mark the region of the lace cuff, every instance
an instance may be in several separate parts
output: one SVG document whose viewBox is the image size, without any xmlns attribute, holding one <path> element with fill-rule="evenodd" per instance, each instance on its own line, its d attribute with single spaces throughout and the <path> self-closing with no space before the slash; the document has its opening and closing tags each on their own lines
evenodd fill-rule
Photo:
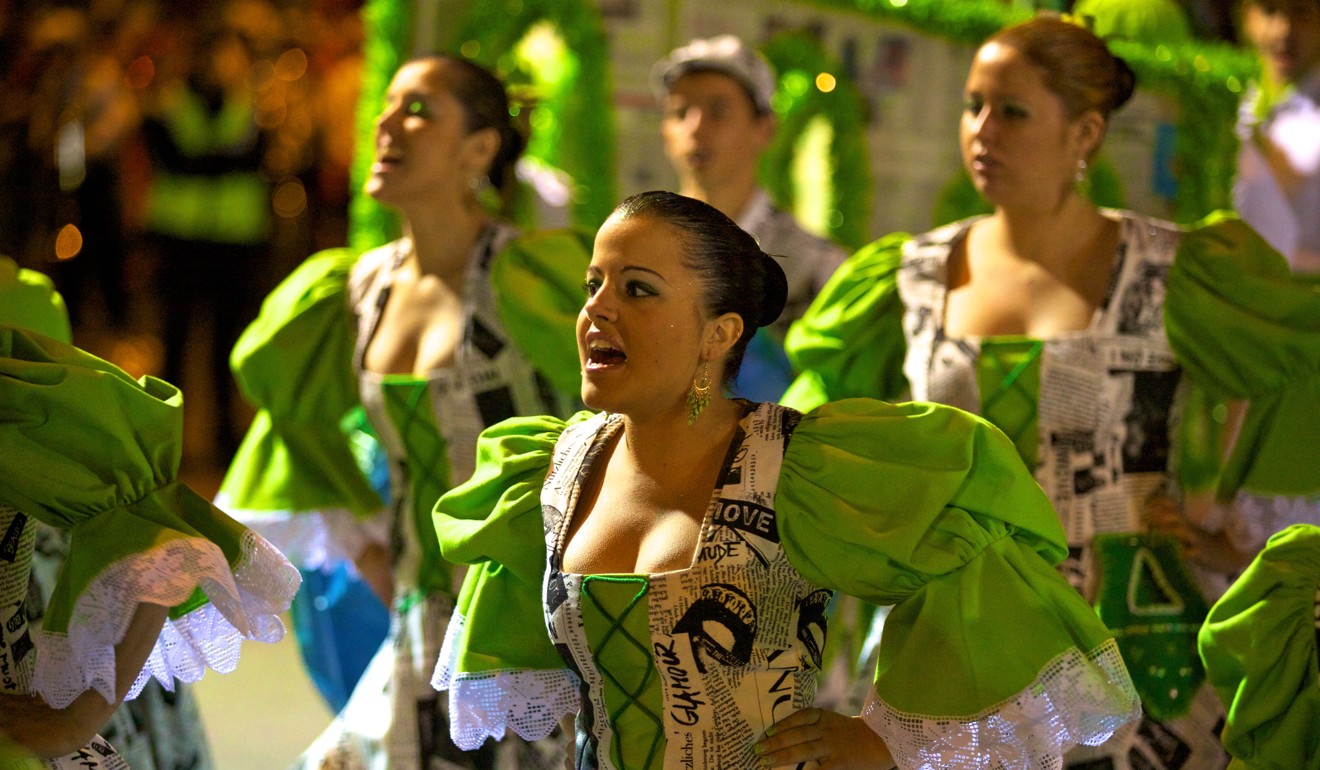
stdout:
<svg viewBox="0 0 1320 770">
<path fill-rule="evenodd" d="M 448 692 L 451 739 L 460 749 L 471 751 L 480 747 L 487 738 L 502 740 L 508 727 L 528 742 L 547 738 L 565 715 L 575 715 L 580 709 L 579 680 L 569 669 L 537 670 L 528 669 L 473 672 L 457 672 L 458 641 L 466 621 L 463 615 L 456 612 L 451 618 L 431 683 L 436 690 Z"/>
<path fill-rule="evenodd" d="M 214 505 L 242 524 L 259 533 L 300 569 L 313 570 L 340 562 L 355 560 L 368 545 L 389 543 L 389 521 L 384 511 L 364 520 L 343 507 L 318 511 L 276 511 L 252 510 L 229 507 L 230 497 L 222 493 L 215 498 Z"/>
<path fill-rule="evenodd" d="M 115 646 L 123 638 L 139 602 L 172 607 L 185 603 L 199 586 L 210 602 L 181 616 L 167 620 L 142 672 L 138 675 L 127 697 L 134 698 L 152 675 L 171 691 L 175 677 L 188 683 L 200 679 L 207 666 L 223 673 L 234 669 L 243 639 L 272 643 L 284 638 L 284 628 L 278 616 L 287 610 L 301 580 L 297 572 L 271 544 L 250 530 L 242 532 L 241 553 L 232 570 L 220 548 L 204 538 L 182 538 L 114 562 L 91 582 L 75 602 L 66 633 L 40 632 L 37 639 L 37 658 L 31 688 L 53 708 L 63 708 L 88 689 L 95 689 L 109 702 L 115 702 Z"/>
<path fill-rule="evenodd" d="M 1061 767 L 1063 753 L 1076 744 L 1097 745 L 1108 739 L 1116 729 L 1140 715 L 1139 701 L 1113 638 L 1085 655 L 1074 647 L 1054 659 L 1029 686 L 1016 695 L 973 716 L 949 718 L 899 712 L 880 700 L 873 689 L 861 716 L 885 740 L 899 767 L 908 770 L 978 770 L 988 767 L 1023 770 Z"/>
</svg>

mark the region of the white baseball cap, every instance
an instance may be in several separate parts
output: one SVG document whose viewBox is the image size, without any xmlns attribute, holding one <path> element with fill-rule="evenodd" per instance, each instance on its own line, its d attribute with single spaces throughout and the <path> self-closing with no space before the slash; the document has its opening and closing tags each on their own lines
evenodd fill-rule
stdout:
<svg viewBox="0 0 1320 770">
<path fill-rule="evenodd" d="M 745 88 L 759 113 L 768 113 L 771 109 L 771 98 L 775 90 L 776 78 L 769 64 L 762 55 L 746 45 L 735 35 L 723 35 L 715 37 L 695 40 L 675 50 L 654 65 L 651 72 L 651 85 L 659 100 L 663 101 L 678 78 L 691 72 L 702 71 L 715 71 L 732 77 Z"/>
</svg>

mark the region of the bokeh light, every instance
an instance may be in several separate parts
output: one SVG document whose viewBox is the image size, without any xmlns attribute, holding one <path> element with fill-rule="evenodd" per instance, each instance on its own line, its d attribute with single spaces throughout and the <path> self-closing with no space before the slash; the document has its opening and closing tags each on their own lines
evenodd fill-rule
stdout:
<svg viewBox="0 0 1320 770">
<path fill-rule="evenodd" d="M 78 227 L 70 223 L 61 228 L 55 240 L 55 253 L 56 259 L 61 261 L 71 259 L 79 254 L 83 246 L 83 236 Z"/>
</svg>

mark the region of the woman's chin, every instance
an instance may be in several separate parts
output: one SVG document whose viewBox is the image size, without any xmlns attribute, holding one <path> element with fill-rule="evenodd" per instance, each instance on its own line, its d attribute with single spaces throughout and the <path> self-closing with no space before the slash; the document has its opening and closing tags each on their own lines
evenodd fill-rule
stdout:
<svg viewBox="0 0 1320 770">
<path fill-rule="evenodd" d="M 597 411 L 610 411 L 609 405 L 610 399 L 598 388 L 584 381 L 580 390 L 580 396 L 583 404 L 589 409 Z"/>
<path fill-rule="evenodd" d="M 383 195 L 384 190 L 382 185 L 373 179 L 369 179 L 363 188 L 363 193 L 378 203 L 386 205 L 391 205 L 387 195 Z"/>
<path fill-rule="evenodd" d="M 630 398 L 616 389 L 602 388 L 584 380 L 580 394 L 584 405 L 593 411 L 624 415 L 633 414 L 639 411 L 639 404 L 637 398 Z M 640 407 L 643 412 L 646 407 Z"/>
</svg>

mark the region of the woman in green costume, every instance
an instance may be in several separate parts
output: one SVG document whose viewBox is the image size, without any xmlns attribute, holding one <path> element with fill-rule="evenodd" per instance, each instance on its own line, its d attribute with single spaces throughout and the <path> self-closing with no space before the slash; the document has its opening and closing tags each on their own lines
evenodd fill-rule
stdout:
<svg viewBox="0 0 1320 770">
<path fill-rule="evenodd" d="M 967 80 L 960 138 L 964 165 L 994 211 L 919 235 L 891 234 L 853 255 L 788 338 L 789 353 L 802 374 L 783 401 L 800 409 L 855 396 L 893 398 L 903 393 L 981 414 L 1007 433 L 1058 510 L 1069 545 L 1068 575 L 1114 631 L 1143 700 L 1147 719 L 1101 748 L 1079 751 L 1075 759 L 1120 768 L 1188 762 L 1188 766 L 1219 767 L 1226 761 L 1216 735 L 1222 715 L 1195 652 L 1195 635 L 1207 604 L 1169 536 L 1144 534 L 1149 522 L 1176 533 L 1209 576 L 1238 570 L 1246 562 L 1220 523 L 1207 517 L 1241 490 L 1314 501 L 1320 480 L 1313 452 L 1320 430 L 1320 296 L 1292 280 L 1285 261 L 1233 216 L 1215 215 L 1188 230 L 1126 211 L 1095 208 L 1077 189 L 1115 111 L 1135 88 L 1133 74 L 1090 30 L 1057 19 L 1041 18 L 999 32 L 978 49 Z M 1225 401 L 1250 402 L 1246 412 L 1210 408 Z M 1232 454 L 1225 455 L 1231 428 L 1238 433 Z"/>
<path fill-rule="evenodd" d="M 235 667 L 243 639 L 276 642 L 285 633 L 278 616 L 287 609 L 298 584 L 298 573 L 268 542 L 219 511 L 177 479 L 182 445 L 181 397 L 176 388 L 151 377 L 137 381 L 113 365 L 37 332 L 0 324 L 0 526 L 0 589 L 4 596 L 0 644 L 0 731 L 54 768 L 123 768 L 129 765 L 96 734 L 123 700 L 135 698 L 152 677 L 171 689 L 175 680 L 196 681 L 208 667 L 224 672 Z M 27 602 L 44 598 L 29 592 L 37 521 L 72 534 L 68 550 L 38 628 L 29 626 Z M 12 745 L 0 750 L 1 761 L 21 764 Z"/>
<path fill-rule="evenodd" d="M 136 697 L 114 706 L 99 693 L 88 691 L 68 707 L 54 712 L 31 702 L 12 702 L 5 705 L 25 710 L 28 727 L 36 728 L 45 740 L 99 729 L 102 750 L 87 746 L 104 768 L 121 766 L 157 770 L 205 770 L 210 767 L 209 748 L 190 686 L 180 681 L 169 682 L 170 693 L 155 679 L 146 682 Z M 72 531 L 19 512 L 11 507 L 0 506 L 0 530 L 21 545 L 0 562 L 0 606 L 11 608 L 3 617 L 8 640 L 21 640 L 40 630 L 58 580 L 59 572 L 70 553 Z M 0 255 L 0 324 L 12 325 L 67 343 L 70 338 L 70 325 L 64 302 L 45 275 L 18 267 L 13 261 Z M 0 646 L 0 669 L 25 672 L 2 682 L 12 692 L 28 693 L 33 649 L 21 642 Z M 116 663 L 126 674 L 117 677 L 126 689 L 142 668 L 142 659 L 117 648 Z M 136 648 L 140 654 L 150 651 L 160 632 L 160 620 L 139 626 Z M 0 716 L 0 732 L 17 729 L 15 708 Z M 72 754 L 64 760 L 84 768 L 89 758 Z M 104 755 L 106 743 L 114 749 L 112 754 Z M 48 743 L 41 749 L 47 754 L 53 745 Z M 1 758 L 0 767 L 10 767 Z"/>
<path fill-rule="evenodd" d="M 455 742 L 470 747 L 512 729 L 528 739 L 546 735 L 564 715 L 576 715 L 575 768 L 753 768 L 771 766 L 902 768 L 1050 767 L 1073 743 L 1097 743 L 1136 715 L 1137 699 L 1109 632 L 1052 566 L 1066 555 L 1063 534 L 1048 502 L 1001 432 L 977 417 L 939 405 L 852 400 L 804 414 L 776 404 L 731 399 L 725 395 L 754 331 L 778 318 L 787 292 L 783 272 L 737 224 L 704 203 L 667 192 L 650 192 L 624 200 L 598 233 L 577 330 L 584 402 L 601 413 L 510 420 L 484 432 L 474 478 L 441 498 L 434 519 L 444 557 L 471 564 L 433 683 L 448 691 Z M 869 701 L 860 716 L 812 708 L 826 634 L 826 609 L 835 590 L 894 606 Z"/>
<path fill-rule="evenodd" d="M 520 741 L 480 752 L 462 752 L 449 742 L 446 710 L 428 683 L 461 577 L 439 553 L 429 513 L 441 493 L 472 475 L 477 435 L 488 425 L 519 414 L 566 413 L 580 377 L 571 335 L 587 248 L 578 235 L 565 232 L 519 233 L 483 207 L 483 190 L 505 185 L 524 142 L 512 127 L 503 86 L 490 73 L 461 58 L 438 55 L 408 61 L 394 76 L 377 123 L 376 157 L 364 191 L 402 214 L 403 237 L 362 255 L 342 248 L 314 255 L 278 287 L 234 350 L 233 363 L 240 386 L 260 411 L 222 486 L 218 503 L 268 535 L 303 569 L 351 558 L 391 611 L 391 632 L 335 721 L 301 759 L 305 766 L 419 768 L 534 767 L 560 763 L 563 754 L 554 743 L 534 747 Z M 356 462 L 347 422 L 360 410 L 388 459 L 391 503 L 385 509 Z"/>
</svg>

